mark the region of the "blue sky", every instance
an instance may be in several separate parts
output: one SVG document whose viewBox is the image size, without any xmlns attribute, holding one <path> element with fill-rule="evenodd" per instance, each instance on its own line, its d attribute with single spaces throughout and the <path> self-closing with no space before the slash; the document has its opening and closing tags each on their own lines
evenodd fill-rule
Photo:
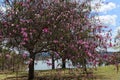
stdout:
<svg viewBox="0 0 120 80">
<path fill-rule="evenodd" d="M 108 29 L 112 29 L 112 36 L 113 40 L 114 38 L 117 34 L 117 30 L 119 29 L 120 31 L 120 1 L 118 0 L 101 0 L 104 1 L 99 4 L 100 6 L 94 9 L 93 10 L 98 12 L 99 14 L 99 16 L 98 16 L 101 22 L 107 26 L 108 26 Z M 115 51 L 115 49 L 111 48 L 109 48 L 108 51 Z M 99 0 L 92 0 L 96 2 L 101 1 Z M 94 8 L 96 6 L 92 7 Z M 91 4 L 93 5 L 95 4 Z M 114 41 L 113 42 L 114 44 Z"/>
<path fill-rule="evenodd" d="M 109 25 L 109 29 L 112 29 L 113 36 L 117 35 L 116 34 L 116 30 L 120 28 L 120 1 L 118 0 L 104 0 L 104 3 L 101 3 L 101 6 L 99 10 L 100 15 L 100 19 L 102 19 L 101 22 L 102 20 L 104 24 L 105 23 L 108 27 Z"/>
<path fill-rule="evenodd" d="M 4 1 L 2 0 L 0 0 L 0 3 Z"/>
<path fill-rule="evenodd" d="M 118 16 L 117 17 L 116 20 L 116 24 L 113 26 L 112 27 L 113 30 L 118 29 L 116 28 L 120 27 L 120 1 L 118 0 L 105 0 L 109 2 L 110 2 L 110 1 L 116 5 L 116 8 L 113 9 L 107 12 L 107 14 L 114 15 Z"/>
<path fill-rule="evenodd" d="M 113 15 L 117 15 L 116 24 L 116 26 L 120 26 L 120 1 L 118 0 L 105 0 L 109 2 L 110 2 L 110 1 L 114 3 L 117 7 L 112 10 L 107 12 L 108 14 Z"/>
</svg>

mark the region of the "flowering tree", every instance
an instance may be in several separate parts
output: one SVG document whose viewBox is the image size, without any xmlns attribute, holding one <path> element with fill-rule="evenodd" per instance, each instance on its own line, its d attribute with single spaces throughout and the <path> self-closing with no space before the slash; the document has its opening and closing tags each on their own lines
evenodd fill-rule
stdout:
<svg viewBox="0 0 120 80">
<path fill-rule="evenodd" d="M 34 66 L 35 54 L 39 53 L 43 51 L 52 43 L 57 43 L 58 39 L 63 35 L 60 33 L 64 32 L 65 33 L 67 30 L 66 26 L 68 21 L 69 21 L 69 16 L 66 15 L 71 15 L 71 11 L 73 12 L 73 10 L 71 10 L 70 12 L 70 8 L 67 7 L 66 3 L 62 2 L 49 1 L 39 0 L 25 0 L 27 1 L 17 0 L 12 1 L 8 0 L 5 0 L 5 3 L 6 11 L 0 14 L 2 15 L 1 19 L 1 34 L 2 39 L 6 40 L 12 47 L 15 47 L 27 50 L 30 54 L 30 61 L 31 61 L 29 65 L 29 80 L 32 80 L 34 77 Z M 64 20 L 65 22 L 68 18 L 68 20 L 64 25 Z M 60 11 L 58 11 L 57 9 L 59 8 Z M 63 9 L 64 10 L 66 11 L 63 12 Z M 53 32 L 55 33 L 53 36 Z M 57 12 L 55 12 L 56 10 L 57 10 Z M 62 9 L 62 13 L 61 12 Z M 65 29 L 66 31 L 64 31 Z"/>
<path fill-rule="evenodd" d="M 91 9 L 90 8 L 90 4 L 89 0 L 87 0 L 83 2 L 79 3 L 75 1 L 68 1 L 62 0 L 64 1 L 58 0 L 24 0 L 5 0 L 5 6 L 6 8 L 5 12 L 1 13 L 2 16 L 0 20 L 0 30 L 1 38 L 9 43 L 12 47 L 16 47 L 28 51 L 30 55 L 29 72 L 29 76 L 28 80 L 33 80 L 34 76 L 34 65 L 35 55 L 38 53 L 48 50 L 56 51 L 58 53 L 55 55 L 59 55 L 63 59 L 63 63 L 68 58 L 72 60 L 72 59 L 81 58 L 82 62 L 83 64 L 84 62 L 84 67 L 86 64 L 86 60 L 89 59 L 94 59 L 96 56 L 95 52 L 94 52 L 96 47 L 101 45 L 101 43 L 104 44 L 103 42 L 105 42 L 102 36 L 103 35 L 98 35 L 98 34 L 104 26 L 101 26 L 95 25 L 89 20 L 92 20 L 89 14 L 90 14 Z M 55 50 L 54 47 L 52 47 L 55 46 Z"/>
<path fill-rule="evenodd" d="M 22 1 L 17 0 L 13 1 L 5 0 L 5 4 L 6 10 L 2 15 L 1 22 L 1 30 L 3 30 L 2 33 L 4 40 L 5 40 L 14 47 L 20 48 L 25 50 L 29 51 L 30 55 L 30 60 L 31 62 L 29 64 L 29 80 L 33 80 L 34 76 L 34 66 L 35 54 L 42 51 L 49 43 L 45 41 L 48 40 L 45 37 L 46 34 L 50 35 L 51 33 L 49 31 L 48 27 L 50 23 L 48 22 L 51 20 L 47 20 L 49 16 L 47 16 L 49 8 L 48 8 L 50 4 L 47 2 L 42 1 L 44 0 L 36 1 L 37 0 L 29 1 L 31 0 L 24 1 L 20 0 Z"/>
</svg>

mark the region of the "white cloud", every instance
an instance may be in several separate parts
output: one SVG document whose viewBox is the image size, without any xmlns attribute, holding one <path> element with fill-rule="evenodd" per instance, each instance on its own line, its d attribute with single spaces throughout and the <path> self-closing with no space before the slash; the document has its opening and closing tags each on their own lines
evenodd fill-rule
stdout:
<svg viewBox="0 0 120 80">
<path fill-rule="evenodd" d="M 115 26 L 116 25 L 116 21 L 117 15 L 103 15 L 99 16 L 94 17 L 99 21 L 101 21 L 99 22 L 104 25 L 108 25 L 111 26 L 109 25 Z"/>
<path fill-rule="evenodd" d="M 105 12 L 113 9 L 116 8 L 116 4 L 112 2 L 111 2 L 107 4 L 104 4 L 102 3 L 99 8 L 98 11 L 101 12 Z"/>
<path fill-rule="evenodd" d="M 95 3 L 91 5 L 93 10 L 93 11 L 98 12 L 102 12 L 106 13 L 106 12 L 111 10 L 117 8 L 117 5 L 115 3 L 111 2 L 107 3 L 99 2 L 100 3 Z"/>
<path fill-rule="evenodd" d="M 2 6 L 0 6 L 1 10 L 0 11 L 5 12 L 6 10 L 6 8 Z"/>
</svg>

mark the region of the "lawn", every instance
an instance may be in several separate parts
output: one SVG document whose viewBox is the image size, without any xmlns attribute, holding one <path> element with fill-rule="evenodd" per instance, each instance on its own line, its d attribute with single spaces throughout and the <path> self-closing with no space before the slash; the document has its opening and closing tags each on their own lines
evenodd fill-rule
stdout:
<svg viewBox="0 0 120 80">
<path fill-rule="evenodd" d="M 35 80 L 45 80 L 46 77 L 46 80 L 120 80 L 120 71 L 117 72 L 115 66 L 109 65 L 110 66 L 98 67 L 97 69 L 88 69 L 89 72 L 91 72 L 91 70 L 94 72 L 89 74 L 88 74 L 87 78 L 86 75 L 82 73 L 81 69 L 66 69 L 62 70 L 64 69 L 51 70 L 39 71 L 35 71 L 35 78 L 36 76 Z M 0 75 L 0 80 L 27 80 L 27 72 L 18 72 L 20 73 L 13 72 L 15 73 L 7 72 L 1 72 Z"/>
<path fill-rule="evenodd" d="M 111 65 L 109 66 L 99 67 L 95 72 L 94 70 L 94 75 L 97 77 L 96 80 L 120 80 L 120 71 L 117 72 L 116 67 Z"/>
</svg>

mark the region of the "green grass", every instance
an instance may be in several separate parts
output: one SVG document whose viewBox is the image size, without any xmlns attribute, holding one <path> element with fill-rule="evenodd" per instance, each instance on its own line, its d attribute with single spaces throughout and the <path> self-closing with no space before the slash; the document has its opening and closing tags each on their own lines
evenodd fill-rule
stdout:
<svg viewBox="0 0 120 80">
<path fill-rule="evenodd" d="M 14 73 L 6 72 L 1 72 L 0 75 L 0 80 L 5 79 L 5 78 L 15 76 L 15 74 Z"/>
<path fill-rule="evenodd" d="M 10 72 L 6 71 L 3 71 L 5 72 L 0 72 L 0 80 L 9 80 L 7 79 L 12 80 L 17 80 L 17 78 L 22 77 L 27 75 L 27 73 L 25 72 L 18 72 L 20 73 L 12 72 L 8 71 Z M 18 78 L 18 80 L 19 80 L 19 79 Z M 20 80 L 21 80 L 21 79 L 20 78 Z"/>
<path fill-rule="evenodd" d="M 95 71 L 94 70 L 94 75 L 98 78 L 95 80 L 120 80 L 120 71 L 117 72 L 116 67 L 112 65 L 108 66 L 100 67 Z"/>
<path fill-rule="evenodd" d="M 35 71 L 35 77 L 40 77 L 44 78 L 47 77 L 51 79 L 50 80 L 53 80 L 52 79 L 53 78 L 57 78 L 55 77 L 59 78 L 67 78 L 63 80 L 67 80 L 78 80 L 78 79 L 80 80 L 120 80 L 120 71 L 117 73 L 115 66 L 109 65 L 110 66 L 98 67 L 96 71 L 96 69 L 89 69 L 89 71 L 93 70 L 93 74 L 89 74 L 88 77 L 89 75 L 91 76 L 86 79 L 83 78 L 86 78 L 85 74 L 82 73 L 81 69 L 70 69 L 72 70 L 68 69 L 61 69 L 53 70 L 49 70 L 41 71 L 43 70 L 37 71 Z M 9 77 L 9 80 L 27 80 L 27 72 L 19 72 L 17 75 L 15 72 L 13 73 L 9 72 L 3 73 L 5 72 L 1 73 L 0 74 L 0 80 L 4 80 L 4 79 L 8 80 Z M 78 77 L 77 79 L 76 78 L 74 77 Z M 80 76 L 80 79 L 79 79 L 79 78 Z M 64 79 L 60 79 L 62 80 Z M 17 79 L 16 77 L 17 76 Z M 68 78 L 70 79 L 67 79 Z M 75 79 L 72 79 L 73 78 Z M 48 80 L 49 80 L 49 79 L 47 79 Z"/>
</svg>

